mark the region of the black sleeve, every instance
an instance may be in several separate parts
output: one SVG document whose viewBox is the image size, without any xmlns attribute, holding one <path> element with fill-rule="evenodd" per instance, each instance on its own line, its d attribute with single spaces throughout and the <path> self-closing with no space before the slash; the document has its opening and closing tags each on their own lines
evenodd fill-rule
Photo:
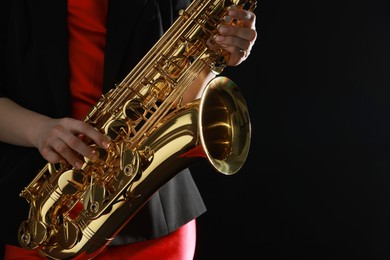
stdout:
<svg viewBox="0 0 390 260">
<path fill-rule="evenodd" d="M 179 11 L 182 10 L 186 9 L 191 2 L 190 0 L 176 0 L 178 1 L 172 0 L 163 0 L 159 2 L 161 12 L 164 24 L 163 23 L 163 28 L 165 32 L 178 17 L 179 15 Z"/>
<path fill-rule="evenodd" d="M 9 16 L 10 8 L 10 2 L 12 2 L 7 0 L 2 3 L 0 10 L 0 59 L 1 63 L 0 64 L 0 97 L 4 96 L 5 77 L 6 65 L 5 63 L 6 59 L 6 39 Z"/>
</svg>

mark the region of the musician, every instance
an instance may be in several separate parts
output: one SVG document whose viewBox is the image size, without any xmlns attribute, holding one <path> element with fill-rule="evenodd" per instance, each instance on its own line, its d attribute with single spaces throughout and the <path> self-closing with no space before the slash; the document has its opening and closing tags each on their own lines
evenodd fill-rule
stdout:
<svg viewBox="0 0 390 260">
<path fill-rule="evenodd" d="M 57 163 L 66 161 L 76 168 L 80 168 L 81 164 L 78 154 L 93 159 L 97 151 L 84 143 L 80 137 L 88 138 L 104 149 L 108 149 L 109 139 L 87 124 L 81 121 L 101 96 L 124 78 L 178 16 L 179 11 L 189 5 L 189 0 L 176 1 L 172 0 L 159 1 L 155 0 L 136 1 L 120 0 L 55 0 L 30 1 L 26 0 L 10 0 L 3 3 L 0 27 L 1 31 L 0 110 L 0 133 L 1 197 L 3 210 L 0 247 L 4 252 L 4 259 L 18 259 L 24 256 L 30 259 L 41 259 L 37 251 L 21 249 L 16 236 L 19 226 L 28 216 L 28 203 L 18 195 L 33 179 L 46 162 Z M 121 231 L 97 259 L 193 259 L 196 239 L 196 218 L 206 211 L 205 205 L 187 168 L 165 184 Z M 229 13 L 229 17 L 240 20 L 240 26 L 225 25 L 218 27 L 219 33 L 215 40 L 227 53 L 227 66 L 237 66 L 247 58 L 256 40 L 255 16 L 253 12 L 233 8 Z M 198 98 L 206 83 L 215 75 L 205 70 L 183 95 L 183 103 Z"/>
</svg>

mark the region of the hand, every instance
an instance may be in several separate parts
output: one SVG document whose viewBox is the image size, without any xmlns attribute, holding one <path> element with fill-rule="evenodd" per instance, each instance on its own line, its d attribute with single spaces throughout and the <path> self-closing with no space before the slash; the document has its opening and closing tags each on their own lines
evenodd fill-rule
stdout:
<svg viewBox="0 0 390 260">
<path fill-rule="evenodd" d="M 215 38 L 216 43 L 218 43 L 227 54 L 225 57 L 228 66 L 236 66 L 243 62 L 248 57 L 255 42 L 257 37 L 256 26 L 256 17 L 253 12 L 232 7 L 229 11 L 227 19 L 227 22 L 218 26 L 218 30 L 219 34 Z"/>
<path fill-rule="evenodd" d="M 45 122 L 39 125 L 38 138 L 36 138 L 37 142 L 35 145 L 39 150 L 42 155 L 48 162 L 53 163 L 64 162 L 64 160 L 70 163 L 73 167 L 78 168 L 82 167 L 83 162 L 80 158 L 80 155 L 92 159 L 96 159 L 98 155 L 96 151 L 82 140 L 83 137 L 90 139 L 103 148 L 107 149 L 109 145 L 109 139 L 102 134 L 92 126 L 88 124 L 78 120 L 70 118 L 64 118 L 60 119 L 51 119 L 45 120 Z"/>
</svg>

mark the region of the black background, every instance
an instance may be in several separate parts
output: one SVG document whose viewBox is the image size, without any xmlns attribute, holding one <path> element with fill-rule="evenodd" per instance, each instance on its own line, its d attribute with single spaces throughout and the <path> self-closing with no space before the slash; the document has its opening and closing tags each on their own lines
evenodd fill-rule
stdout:
<svg viewBox="0 0 390 260">
<path fill-rule="evenodd" d="M 198 219 L 198 237 L 196 259 L 390 259 L 390 40 L 390 2 L 382 0 L 330 0 L 298 1 L 264 0 L 259 2 L 256 10 L 258 38 L 249 60 L 237 67 L 227 69 L 224 73 L 238 85 L 246 98 L 252 121 L 252 143 L 248 160 L 239 173 L 232 176 L 223 176 L 210 169 L 205 161 L 194 166 L 194 177 L 206 202 L 209 211 Z"/>
</svg>

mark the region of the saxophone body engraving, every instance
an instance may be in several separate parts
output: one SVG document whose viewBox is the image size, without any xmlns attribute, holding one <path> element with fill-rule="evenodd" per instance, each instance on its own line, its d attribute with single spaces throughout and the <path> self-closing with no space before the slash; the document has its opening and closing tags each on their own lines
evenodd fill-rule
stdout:
<svg viewBox="0 0 390 260">
<path fill-rule="evenodd" d="M 225 65 L 223 55 L 213 40 L 217 25 L 221 23 L 231 5 L 250 10 L 256 8 L 256 1 L 194 0 L 188 8 L 180 13 L 180 17 L 120 84 L 102 97 L 83 120 L 111 138 L 111 145 L 106 151 L 97 147 L 99 158 L 93 161 L 85 158 L 83 166 L 79 171 L 68 165 L 46 164 L 32 181 L 20 194 L 30 205 L 28 219 L 21 223 L 18 233 L 19 242 L 24 248 L 37 250 L 44 256 L 51 259 L 66 259 L 74 257 L 90 259 L 96 256 L 131 219 L 156 191 L 179 172 L 196 160 L 206 158 L 217 171 L 227 175 L 236 173 L 245 162 L 250 147 L 250 120 L 245 101 L 236 85 L 226 77 L 217 77 L 209 83 L 200 99 L 182 106 L 178 105 L 185 90 L 206 66 L 218 74 L 222 71 Z"/>
</svg>

